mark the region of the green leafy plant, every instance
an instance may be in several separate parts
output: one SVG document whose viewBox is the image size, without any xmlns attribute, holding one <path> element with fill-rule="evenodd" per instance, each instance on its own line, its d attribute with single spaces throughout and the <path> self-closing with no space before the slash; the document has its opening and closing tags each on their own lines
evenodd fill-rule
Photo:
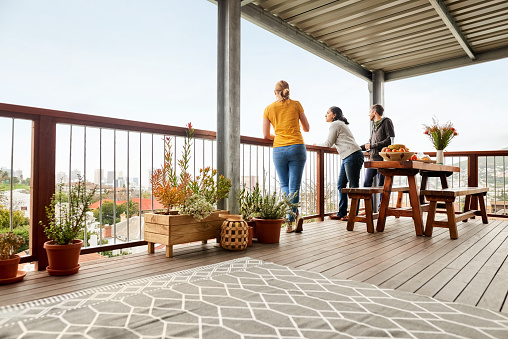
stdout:
<svg viewBox="0 0 508 339">
<path fill-rule="evenodd" d="M 218 176 L 216 181 L 215 179 L 217 175 L 217 170 L 208 167 L 199 170 L 200 174 L 196 178 L 190 182 L 189 186 L 193 193 L 201 195 L 211 204 L 215 206 L 219 200 L 223 199 L 228 197 L 231 186 L 231 182 L 230 179 L 226 178 L 222 175 Z"/>
<path fill-rule="evenodd" d="M 0 234 L 0 260 L 13 259 L 18 252 L 19 248 L 26 242 L 22 236 L 9 232 L 10 233 L 4 233 Z"/>
<path fill-rule="evenodd" d="M 83 233 L 86 226 L 87 212 L 89 212 L 89 206 L 96 191 L 96 187 L 87 193 L 86 183 L 84 182 L 82 177 L 78 175 L 78 182 L 69 188 L 68 203 L 57 200 L 62 197 L 63 184 L 58 184 L 58 191 L 53 196 L 50 205 L 45 207 L 48 222 L 47 226 L 40 222 L 44 229 L 46 236 L 55 243 L 61 245 L 69 244 Z"/>
<path fill-rule="evenodd" d="M 214 207 L 203 195 L 199 194 L 194 194 L 186 199 L 182 207 L 181 211 L 186 214 L 192 215 L 196 219 L 200 221 L 205 218 L 209 216 L 213 211 Z"/>
<path fill-rule="evenodd" d="M 436 150 L 444 150 L 449 144 L 454 137 L 458 135 L 456 130 L 451 122 L 447 122 L 447 123 L 443 125 L 439 125 L 438 119 L 433 118 L 433 125 L 424 125 L 424 134 L 428 135 Z"/>
<path fill-rule="evenodd" d="M 294 218 L 297 214 L 292 210 L 298 207 L 300 203 L 292 203 L 292 201 L 296 196 L 298 192 L 295 192 L 289 196 L 285 194 L 278 194 L 275 192 L 272 194 L 267 194 L 261 197 L 259 201 L 258 218 L 265 219 L 283 219 L 288 214 Z"/>
<path fill-rule="evenodd" d="M 259 209 L 260 201 L 262 197 L 258 182 L 250 192 L 244 185 L 243 189 L 237 192 L 237 198 L 239 202 L 239 209 L 243 219 L 247 221 L 251 220 L 254 217 L 259 213 Z"/>
</svg>

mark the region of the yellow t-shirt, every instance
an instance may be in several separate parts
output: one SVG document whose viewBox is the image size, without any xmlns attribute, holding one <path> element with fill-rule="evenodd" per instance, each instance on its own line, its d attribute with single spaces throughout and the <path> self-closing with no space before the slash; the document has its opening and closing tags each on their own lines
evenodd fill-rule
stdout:
<svg viewBox="0 0 508 339">
<path fill-rule="evenodd" d="M 302 106 L 299 101 L 288 99 L 287 101 L 275 102 L 266 107 L 264 112 L 263 117 L 268 119 L 271 123 L 275 132 L 275 138 L 273 143 L 273 147 L 278 147 L 304 143 L 303 137 L 300 128 L 299 117 L 304 111 Z"/>
</svg>

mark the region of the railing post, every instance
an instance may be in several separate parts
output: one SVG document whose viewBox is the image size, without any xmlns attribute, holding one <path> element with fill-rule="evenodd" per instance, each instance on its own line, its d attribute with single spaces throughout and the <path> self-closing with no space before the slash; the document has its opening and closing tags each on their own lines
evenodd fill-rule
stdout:
<svg viewBox="0 0 508 339">
<path fill-rule="evenodd" d="M 31 213 L 30 226 L 31 230 L 30 253 L 37 258 L 36 270 L 45 270 L 48 264 L 47 256 L 43 244 L 47 239 L 39 222 L 47 223 L 45 208 L 50 202 L 55 189 L 55 170 L 56 148 L 56 124 L 52 117 L 40 115 L 39 119 L 33 121 L 32 130 L 32 141 L 31 198 Z"/>
<path fill-rule="evenodd" d="M 478 155 L 476 154 L 471 154 L 469 155 L 468 156 L 468 186 L 471 187 L 478 187 L 479 180 L 478 179 Z M 478 202 L 477 198 L 473 196 L 471 202 L 471 209 L 478 209 Z"/>
<path fill-rule="evenodd" d="M 319 149 L 321 150 L 317 150 L 317 175 L 316 182 L 317 180 L 316 197 L 316 211 L 318 215 L 318 221 L 323 221 L 325 216 L 324 196 L 325 192 L 324 177 L 324 166 L 325 168 L 324 150 Z"/>
</svg>

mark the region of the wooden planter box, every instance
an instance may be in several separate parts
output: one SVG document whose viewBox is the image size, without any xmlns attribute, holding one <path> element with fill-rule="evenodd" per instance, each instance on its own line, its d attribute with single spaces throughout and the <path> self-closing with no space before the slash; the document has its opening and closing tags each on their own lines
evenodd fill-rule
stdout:
<svg viewBox="0 0 508 339">
<path fill-rule="evenodd" d="M 220 218 L 218 214 L 229 214 L 228 211 L 219 210 L 214 212 L 208 217 L 199 222 L 190 215 L 172 215 L 148 213 L 144 215 L 144 240 L 148 242 L 148 253 L 154 253 L 154 243 L 166 245 L 166 257 L 173 257 L 173 245 L 198 241 L 202 241 L 203 245 L 208 241 L 206 240 L 216 238 L 219 243 L 222 224 L 226 218 Z"/>
</svg>

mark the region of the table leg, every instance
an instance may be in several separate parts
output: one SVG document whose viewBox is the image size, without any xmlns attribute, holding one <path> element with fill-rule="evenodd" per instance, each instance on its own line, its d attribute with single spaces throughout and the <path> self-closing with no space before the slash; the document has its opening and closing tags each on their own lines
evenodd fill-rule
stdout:
<svg viewBox="0 0 508 339">
<path fill-rule="evenodd" d="M 421 172 L 421 185 L 420 190 L 425 190 L 426 188 L 428 177 L 428 176 L 425 172 Z M 420 197 L 420 204 L 424 204 L 425 202 L 425 198 L 422 194 Z"/>
<path fill-rule="evenodd" d="M 423 235 L 423 212 L 420 204 L 420 200 L 418 194 L 418 190 L 416 182 L 416 178 L 413 174 L 408 176 L 409 192 L 409 196 L 412 209 L 416 235 L 421 236 Z"/>
<path fill-rule="evenodd" d="M 479 202 L 483 225 L 488 223 L 488 218 L 487 216 L 485 203 L 484 194 L 479 194 L 477 197 Z"/>
<path fill-rule="evenodd" d="M 444 189 L 449 188 L 447 181 L 446 175 L 447 174 L 443 173 L 439 175 L 441 176 L 440 177 L 442 188 Z"/>
<path fill-rule="evenodd" d="M 392 188 L 393 182 L 393 176 L 385 174 L 385 179 L 382 196 L 381 201 L 381 205 L 380 207 L 378 221 L 376 230 L 379 232 L 383 232 L 384 230 L 385 225 L 386 221 L 386 214 L 388 207 Z"/>
</svg>

